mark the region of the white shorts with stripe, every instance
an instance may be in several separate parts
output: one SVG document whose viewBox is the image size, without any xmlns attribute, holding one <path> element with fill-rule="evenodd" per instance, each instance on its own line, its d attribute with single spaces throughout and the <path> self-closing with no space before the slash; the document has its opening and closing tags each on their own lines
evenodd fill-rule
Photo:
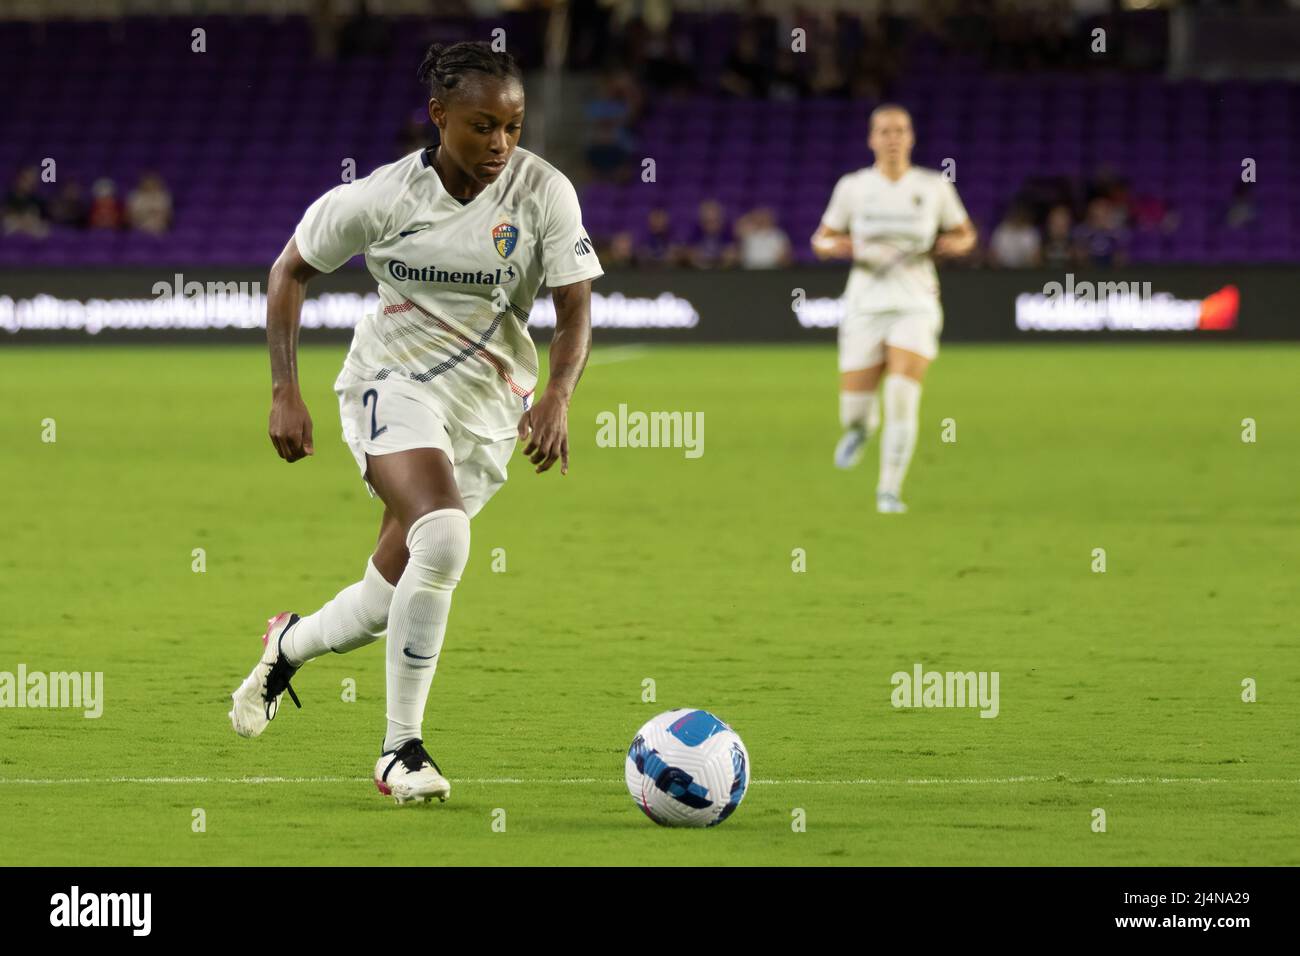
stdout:
<svg viewBox="0 0 1300 956">
<path fill-rule="evenodd" d="M 381 380 L 367 380 L 344 368 L 333 385 L 339 401 L 343 440 L 350 449 L 364 480 L 367 468 L 366 455 L 381 455 L 425 447 L 441 449 L 452 463 L 456 482 L 468 515 L 472 518 L 507 480 L 507 465 L 516 445 L 515 437 L 485 443 L 466 431 L 432 391 L 402 377 L 389 376 Z M 374 498 L 374 490 L 366 480 L 367 491 Z"/>
<path fill-rule="evenodd" d="M 839 371 L 846 372 L 880 366 L 885 360 L 885 347 L 889 346 L 915 353 L 932 360 L 937 356 L 943 320 L 942 310 L 936 307 L 929 309 L 850 314 L 846 316 L 839 326 L 838 339 Z"/>
</svg>

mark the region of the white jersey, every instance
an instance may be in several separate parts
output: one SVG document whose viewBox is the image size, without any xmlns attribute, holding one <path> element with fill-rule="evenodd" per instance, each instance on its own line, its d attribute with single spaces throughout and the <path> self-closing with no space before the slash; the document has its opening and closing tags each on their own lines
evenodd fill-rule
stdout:
<svg viewBox="0 0 1300 956">
<path fill-rule="evenodd" d="M 854 248 L 854 262 L 845 292 L 848 315 L 856 315 L 895 311 L 936 311 L 939 307 L 939 283 L 933 262 L 928 255 L 938 232 L 955 228 L 969 218 L 952 184 L 936 171 L 911 167 L 896 181 L 890 181 L 873 166 L 844 175 L 837 183 L 821 223 L 834 231 L 851 234 Z"/>
<path fill-rule="evenodd" d="M 415 152 L 354 182 L 335 187 L 311 204 L 294 234 L 303 259 L 321 272 L 332 272 L 360 252 L 378 286 L 380 307 L 359 321 L 343 368 L 368 381 L 400 376 L 428 387 L 470 433 L 486 443 L 514 435 L 520 415 L 527 409 L 538 378 L 538 356 L 525 324 L 541 283 L 555 288 L 604 274 L 584 228 L 576 192 L 564 175 L 533 153 L 517 147 L 500 176 L 465 205 L 447 193 L 426 149 Z"/>
</svg>

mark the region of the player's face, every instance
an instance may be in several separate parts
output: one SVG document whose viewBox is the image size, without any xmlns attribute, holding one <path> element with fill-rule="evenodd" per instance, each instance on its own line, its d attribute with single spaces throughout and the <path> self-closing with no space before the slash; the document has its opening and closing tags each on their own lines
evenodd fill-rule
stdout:
<svg viewBox="0 0 1300 956">
<path fill-rule="evenodd" d="M 892 164 L 909 162 L 914 140 L 912 126 L 908 115 L 900 111 L 890 110 L 877 115 L 872 122 L 868 143 L 877 160 Z"/>
<path fill-rule="evenodd" d="M 520 138 L 524 113 L 524 91 L 516 80 L 483 79 L 473 81 L 449 96 L 446 104 L 434 98 L 429 105 L 431 119 L 439 127 L 444 155 L 468 177 L 486 185 L 494 181 L 505 168 Z"/>
</svg>

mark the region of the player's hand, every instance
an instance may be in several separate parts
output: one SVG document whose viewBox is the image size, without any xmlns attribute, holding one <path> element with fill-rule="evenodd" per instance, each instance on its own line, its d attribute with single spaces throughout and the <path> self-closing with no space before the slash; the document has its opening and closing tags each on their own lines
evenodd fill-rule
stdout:
<svg viewBox="0 0 1300 956">
<path fill-rule="evenodd" d="M 938 258 L 952 258 L 964 256 L 973 248 L 974 242 L 973 235 L 961 229 L 957 229 L 938 234 L 931 250 L 931 256 Z"/>
<path fill-rule="evenodd" d="M 855 240 L 853 244 L 853 259 L 855 263 L 862 265 L 877 273 L 886 273 L 911 255 L 910 251 L 891 243 L 867 240 Z"/>
<path fill-rule="evenodd" d="M 536 466 L 536 472 L 541 473 L 550 469 L 557 459 L 561 462 L 561 474 L 567 474 L 568 464 L 568 450 L 567 421 L 568 399 L 553 393 L 549 388 L 533 407 L 523 413 L 518 424 L 518 440 L 526 443 L 521 451 Z"/>
<path fill-rule="evenodd" d="M 274 396 L 270 414 L 268 432 L 271 440 L 281 458 L 290 463 L 315 453 L 312 434 L 312 421 L 308 410 L 299 393 L 295 390 Z"/>
<path fill-rule="evenodd" d="M 851 237 L 846 234 L 825 234 L 820 232 L 814 235 L 811 241 L 814 252 L 820 259 L 849 259 L 853 257 L 853 243 Z"/>
<path fill-rule="evenodd" d="M 946 234 L 940 234 L 936 238 L 931 254 L 936 257 L 942 258 L 947 257 L 952 257 L 958 254 L 959 244 L 957 237 Z"/>
</svg>

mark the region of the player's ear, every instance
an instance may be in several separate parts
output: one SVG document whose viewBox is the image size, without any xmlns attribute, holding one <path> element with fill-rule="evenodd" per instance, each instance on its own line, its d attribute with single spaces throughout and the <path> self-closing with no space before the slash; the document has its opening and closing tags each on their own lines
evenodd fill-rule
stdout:
<svg viewBox="0 0 1300 956">
<path fill-rule="evenodd" d="M 431 121 L 441 130 L 445 128 L 445 123 L 446 119 L 444 105 L 436 98 L 430 98 L 428 105 L 428 111 Z"/>
</svg>

